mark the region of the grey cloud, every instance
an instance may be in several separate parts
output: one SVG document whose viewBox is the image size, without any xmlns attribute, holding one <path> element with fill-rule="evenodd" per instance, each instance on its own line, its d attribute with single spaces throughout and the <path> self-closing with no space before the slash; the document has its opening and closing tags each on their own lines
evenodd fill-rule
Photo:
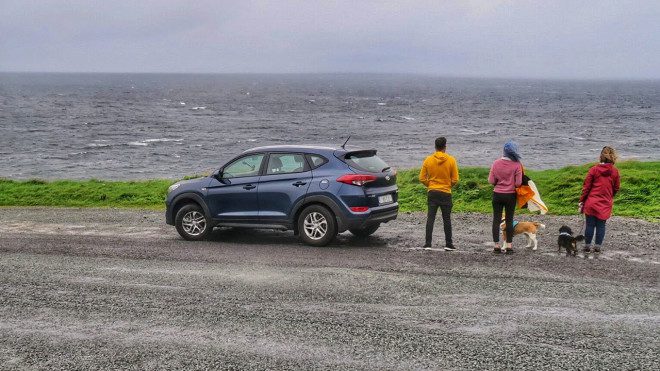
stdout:
<svg viewBox="0 0 660 371">
<path fill-rule="evenodd" d="M 502 0 L 410 1 L 186 1 L 168 0 L 122 1 L 0 1 L 0 70 L 28 71 L 201 72 L 413 72 L 445 75 L 554 78 L 660 78 L 660 34 L 657 20 L 660 16 L 660 3 L 656 1 L 506 1 Z"/>
</svg>

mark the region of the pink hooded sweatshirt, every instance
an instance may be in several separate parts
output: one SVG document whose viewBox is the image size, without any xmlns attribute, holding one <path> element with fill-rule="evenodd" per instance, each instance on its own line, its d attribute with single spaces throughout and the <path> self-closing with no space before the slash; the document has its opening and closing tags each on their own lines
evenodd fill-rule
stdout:
<svg viewBox="0 0 660 371">
<path fill-rule="evenodd" d="M 504 157 L 495 161 L 491 167 L 488 180 L 490 184 L 495 185 L 494 192 L 499 193 L 516 193 L 515 188 L 520 186 L 522 183 L 522 172 L 523 174 L 522 166 L 520 162 L 513 161 Z"/>
</svg>

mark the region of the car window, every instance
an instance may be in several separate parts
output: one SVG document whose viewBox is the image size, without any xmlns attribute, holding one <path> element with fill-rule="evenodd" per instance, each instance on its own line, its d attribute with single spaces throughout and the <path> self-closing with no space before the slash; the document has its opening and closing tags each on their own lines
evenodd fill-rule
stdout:
<svg viewBox="0 0 660 371">
<path fill-rule="evenodd" d="M 309 159 L 312 165 L 312 169 L 315 169 L 329 161 L 325 158 L 319 155 L 308 155 L 308 159 Z"/>
<path fill-rule="evenodd" d="M 264 156 L 263 154 L 256 154 L 239 158 L 225 167 L 222 174 L 223 178 L 233 178 L 242 177 L 255 176 L 259 175 L 261 164 L 263 160 Z"/>
<path fill-rule="evenodd" d="M 374 172 L 381 172 L 389 168 L 386 162 L 380 158 L 372 151 L 366 151 L 362 152 L 358 152 L 352 153 L 347 154 L 345 158 L 345 162 L 350 166 L 363 171 Z"/>
<path fill-rule="evenodd" d="M 305 165 L 304 155 L 299 154 L 277 153 L 272 153 L 269 158 L 266 170 L 266 175 L 284 174 L 291 173 L 295 173 L 304 171 Z"/>
</svg>

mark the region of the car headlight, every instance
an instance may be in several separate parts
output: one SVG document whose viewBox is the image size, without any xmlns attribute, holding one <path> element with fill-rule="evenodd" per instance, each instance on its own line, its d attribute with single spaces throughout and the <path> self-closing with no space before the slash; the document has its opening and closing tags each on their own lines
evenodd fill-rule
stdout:
<svg viewBox="0 0 660 371">
<path fill-rule="evenodd" d="M 168 189 L 168 193 L 169 193 L 177 189 L 180 185 L 180 183 L 174 183 L 176 184 L 172 184 Z"/>
</svg>

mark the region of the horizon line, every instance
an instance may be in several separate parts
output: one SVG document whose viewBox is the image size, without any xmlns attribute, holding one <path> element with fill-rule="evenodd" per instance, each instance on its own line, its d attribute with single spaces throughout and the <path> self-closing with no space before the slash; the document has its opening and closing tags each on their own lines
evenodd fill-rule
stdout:
<svg viewBox="0 0 660 371">
<path fill-rule="evenodd" d="M 519 76 L 500 76 L 478 75 L 464 75 L 446 74 L 426 72 L 363 72 L 355 71 L 299 72 L 215 72 L 151 71 L 147 72 L 143 71 L 134 71 L 130 72 L 124 71 L 31 71 L 9 70 L 0 70 L 0 74 L 57 74 L 64 75 L 68 74 L 72 75 L 76 74 L 81 75 L 103 74 L 110 75 L 383 75 L 416 76 L 431 77 L 451 79 L 500 80 L 518 80 L 559 81 L 625 81 L 648 82 L 660 81 L 660 77 L 557 77 L 553 76 L 543 77 Z"/>
</svg>

